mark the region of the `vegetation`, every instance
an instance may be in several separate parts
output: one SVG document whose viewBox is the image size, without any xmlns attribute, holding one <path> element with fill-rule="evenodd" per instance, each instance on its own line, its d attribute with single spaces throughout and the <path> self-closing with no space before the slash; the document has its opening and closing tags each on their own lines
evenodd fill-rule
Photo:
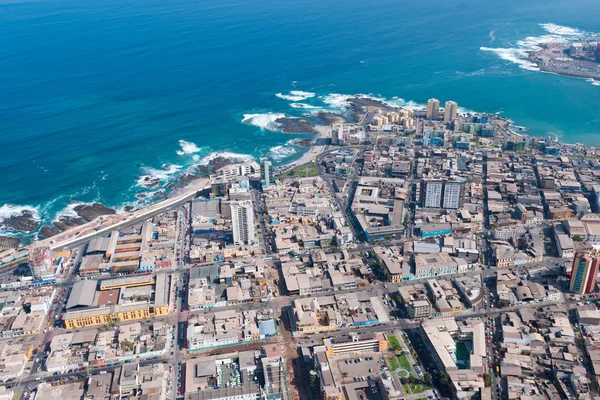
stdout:
<svg viewBox="0 0 600 400">
<path fill-rule="evenodd" d="M 410 371 L 412 368 L 410 363 L 406 355 L 405 354 L 401 354 L 403 355 L 398 356 L 398 359 L 401 367 Z"/>
<path fill-rule="evenodd" d="M 299 177 L 304 177 L 315 176 L 319 174 L 319 169 L 316 163 L 312 162 L 307 164 L 296 167 L 285 173 L 279 176 L 280 178 Z"/>
<path fill-rule="evenodd" d="M 484 381 L 485 387 L 490 387 L 492 384 L 492 378 L 490 374 L 486 374 L 484 378 Z"/>
<path fill-rule="evenodd" d="M 583 242 L 583 238 L 579 235 L 574 235 L 572 238 L 573 241 L 576 242 Z"/>
<path fill-rule="evenodd" d="M 389 367 L 390 370 L 393 371 L 397 370 L 400 366 L 400 364 L 398 360 L 395 356 L 392 355 L 388 357 Z"/>
<path fill-rule="evenodd" d="M 389 335 L 391 336 L 388 336 L 388 342 L 389 342 L 392 349 L 396 351 L 401 350 L 402 348 L 400 343 L 397 337 L 393 335 Z"/>
<path fill-rule="evenodd" d="M 125 351 L 133 351 L 134 345 L 133 343 L 127 340 L 125 340 L 120 343 L 120 345 L 122 350 Z"/>
<path fill-rule="evenodd" d="M 447 384 L 450 382 L 450 378 L 447 372 L 448 371 L 441 371 L 440 374 L 440 382 L 443 384 Z"/>
</svg>

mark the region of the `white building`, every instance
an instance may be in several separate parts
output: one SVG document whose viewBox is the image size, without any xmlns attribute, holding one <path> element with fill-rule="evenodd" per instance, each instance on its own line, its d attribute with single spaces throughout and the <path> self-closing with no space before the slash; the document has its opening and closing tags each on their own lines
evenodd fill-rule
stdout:
<svg viewBox="0 0 600 400">
<path fill-rule="evenodd" d="M 462 205 L 462 201 L 463 193 L 462 182 L 445 182 L 444 188 L 443 201 L 443 209 L 459 209 Z"/>
<path fill-rule="evenodd" d="M 254 243 L 256 239 L 255 236 L 255 231 L 253 207 L 252 201 L 248 200 L 243 200 L 241 201 L 231 201 L 231 207 L 233 238 L 234 244 L 247 244 Z"/>
</svg>

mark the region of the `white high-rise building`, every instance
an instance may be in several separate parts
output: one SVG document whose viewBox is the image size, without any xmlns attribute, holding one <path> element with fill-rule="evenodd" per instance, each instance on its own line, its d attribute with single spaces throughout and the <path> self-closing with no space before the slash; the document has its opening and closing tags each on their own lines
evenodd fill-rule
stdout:
<svg viewBox="0 0 600 400">
<path fill-rule="evenodd" d="M 463 186 L 462 182 L 456 182 L 447 181 L 444 186 L 443 201 L 443 209 L 458 209 L 462 206 L 463 200 Z"/>
<path fill-rule="evenodd" d="M 444 122 L 448 122 L 451 121 L 456 118 L 457 114 L 457 108 L 458 106 L 456 102 L 452 101 L 448 101 L 445 103 L 444 114 Z"/>
<path fill-rule="evenodd" d="M 428 100 L 427 107 L 426 118 L 429 119 L 438 119 L 439 117 L 440 101 L 437 99 L 433 98 Z"/>
<path fill-rule="evenodd" d="M 233 238 L 234 244 L 247 244 L 256 242 L 255 232 L 254 217 L 253 204 L 251 200 L 243 200 L 239 201 L 231 201 L 231 207 Z"/>
<path fill-rule="evenodd" d="M 439 208 L 441 207 L 443 188 L 443 181 L 423 181 L 422 191 L 423 199 L 422 203 L 423 207 L 428 208 Z"/>
</svg>

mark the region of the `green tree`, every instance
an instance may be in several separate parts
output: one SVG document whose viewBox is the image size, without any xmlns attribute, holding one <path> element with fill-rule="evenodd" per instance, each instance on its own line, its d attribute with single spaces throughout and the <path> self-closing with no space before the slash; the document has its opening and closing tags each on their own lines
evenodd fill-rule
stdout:
<svg viewBox="0 0 600 400">
<path fill-rule="evenodd" d="M 573 241 L 576 242 L 583 242 L 583 238 L 579 235 L 574 235 L 572 238 Z"/>
<path fill-rule="evenodd" d="M 447 384 L 450 382 L 450 378 L 447 372 L 448 371 L 441 371 L 440 374 L 440 382 L 443 384 Z"/>
<path fill-rule="evenodd" d="M 484 381 L 485 387 L 490 387 L 492 384 L 492 378 L 490 374 L 486 374 L 484 378 Z"/>
<path fill-rule="evenodd" d="M 127 340 L 123 340 L 120 345 L 122 350 L 125 351 L 132 351 L 134 346 L 135 345 L 131 342 Z"/>
<path fill-rule="evenodd" d="M 426 372 L 427 373 L 424 373 L 422 381 L 425 383 L 431 383 L 432 379 L 432 377 L 430 373 Z"/>
</svg>

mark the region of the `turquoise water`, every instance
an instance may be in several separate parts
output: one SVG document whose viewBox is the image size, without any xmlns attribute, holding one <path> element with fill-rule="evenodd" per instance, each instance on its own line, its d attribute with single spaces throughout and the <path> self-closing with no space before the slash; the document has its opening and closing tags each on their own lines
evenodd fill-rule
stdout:
<svg viewBox="0 0 600 400">
<path fill-rule="evenodd" d="M 599 31 L 600 1 L 512 1 L 480 0 L 445 2 L 426 0 L 420 2 L 337 0 L 254 0 L 154 1 L 0 1 L 0 140 L 2 151 L 0 169 L 0 219 L 24 207 L 33 208 L 46 223 L 80 202 L 98 201 L 116 208 L 136 203 L 136 194 L 166 188 L 178 175 L 220 152 L 234 153 L 241 157 L 271 155 L 280 163 L 297 159 L 303 150 L 290 142 L 299 135 L 286 135 L 272 130 L 268 123 L 276 114 L 299 115 L 316 110 L 298 107 L 344 108 L 335 94 L 370 94 L 413 106 L 433 97 L 456 100 L 464 109 L 502 113 L 539 135 L 551 132 L 569 142 L 600 144 L 599 128 L 600 88 L 586 81 L 532 71 L 517 58 L 519 51 L 554 31 L 567 36 Z M 160 188 L 147 189 L 138 184 L 146 176 L 162 177 Z M 276 96 L 277 92 L 287 97 L 292 90 L 302 91 L 289 101 Z M 546 23 L 579 29 L 570 31 Z"/>
</svg>

